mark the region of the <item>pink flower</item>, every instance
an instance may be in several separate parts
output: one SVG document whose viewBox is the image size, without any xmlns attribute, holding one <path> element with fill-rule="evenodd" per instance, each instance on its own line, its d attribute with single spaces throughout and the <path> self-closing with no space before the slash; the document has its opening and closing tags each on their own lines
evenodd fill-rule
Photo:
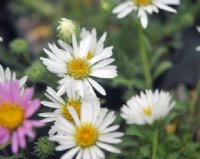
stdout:
<svg viewBox="0 0 200 159">
<path fill-rule="evenodd" d="M 26 136 L 27 136 L 34 139 L 35 135 L 33 131 L 33 127 L 40 127 L 44 125 L 45 124 L 38 120 L 34 120 L 28 119 L 39 109 L 40 105 L 40 100 L 36 99 L 32 99 L 34 91 L 33 88 L 28 88 L 23 91 L 20 89 L 20 85 L 18 81 L 5 81 L 7 82 L 0 83 L 0 145 L 7 144 L 5 143 L 11 142 L 11 148 L 13 153 L 17 153 L 20 147 L 21 148 L 25 148 L 26 144 L 26 139 L 25 141 Z"/>
</svg>

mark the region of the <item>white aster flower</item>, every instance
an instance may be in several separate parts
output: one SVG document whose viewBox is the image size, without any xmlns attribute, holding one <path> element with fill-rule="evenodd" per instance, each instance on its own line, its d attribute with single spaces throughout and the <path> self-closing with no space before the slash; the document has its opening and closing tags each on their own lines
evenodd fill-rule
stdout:
<svg viewBox="0 0 200 159">
<path fill-rule="evenodd" d="M 23 86 L 27 80 L 27 76 L 25 76 L 20 79 L 19 80 L 17 78 L 16 80 L 16 73 L 15 72 L 11 72 L 9 68 L 8 67 L 4 70 L 1 64 L 0 66 L 0 83 L 8 81 L 14 81 L 18 80 L 18 81 L 19 81 L 20 85 L 20 87 L 24 87 Z"/>
<path fill-rule="evenodd" d="M 109 58 L 112 56 L 112 47 L 102 48 L 102 44 L 104 40 L 105 34 L 103 36 L 95 46 L 96 46 L 95 50 L 91 49 L 93 45 L 91 42 L 91 36 L 87 36 L 87 37 L 80 41 L 80 44 L 78 44 L 75 36 L 73 36 L 72 40 L 73 48 L 66 43 L 60 40 L 58 43 L 61 47 L 61 49 L 54 44 L 53 45 L 49 44 L 51 51 L 44 49 L 49 58 L 40 58 L 43 62 L 51 72 L 55 73 L 62 78 L 59 82 L 60 86 L 59 87 L 58 94 L 63 94 L 67 86 L 72 81 L 76 83 L 74 89 L 79 90 L 82 97 L 84 94 L 84 87 L 88 87 L 91 93 L 95 94 L 92 88 L 93 87 L 99 92 L 103 95 L 106 95 L 106 93 L 102 86 L 100 85 L 94 80 L 90 77 L 107 78 L 113 78 L 117 76 L 116 66 L 110 65 L 114 60 L 113 58 Z"/>
<path fill-rule="evenodd" d="M 159 11 L 159 9 L 166 10 L 166 11 L 176 13 L 176 10 L 169 6 L 170 5 L 178 5 L 180 4 L 180 0 L 127 0 L 127 1 L 121 4 L 115 8 L 113 10 L 113 14 L 117 14 L 118 19 L 119 18 L 122 18 L 126 16 L 133 11 L 137 11 L 138 16 L 140 19 L 141 25 L 142 23 L 143 28 L 147 28 L 148 22 L 148 20 L 147 13 L 152 14 L 153 12 L 158 13 Z"/>
<path fill-rule="evenodd" d="M 55 128 L 58 133 L 50 138 L 52 140 L 58 142 L 59 146 L 55 150 L 60 151 L 68 150 L 60 159 L 71 159 L 74 157 L 77 159 L 104 159 L 105 155 L 102 150 L 103 149 L 110 152 L 116 153 L 120 153 L 120 150 L 111 145 L 113 144 L 117 144 L 121 142 L 120 137 L 124 134 L 116 131 L 119 127 L 119 125 L 110 125 L 114 122 L 115 118 L 114 112 L 110 112 L 106 109 L 100 108 L 100 103 L 98 102 L 95 103 L 91 102 L 84 102 L 81 108 L 81 115 L 80 120 L 75 110 L 71 107 L 69 107 L 69 111 L 74 120 L 74 124 L 62 118 L 58 118 L 58 119 L 55 123 Z"/>
<path fill-rule="evenodd" d="M 55 109 L 54 111 L 50 112 L 40 113 L 39 116 L 46 118 L 41 121 L 45 122 L 52 122 L 56 120 L 60 115 L 69 121 L 73 122 L 73 119 L 68 110 L 68 106 L 70 106 L 74 108 L 79 116 L 80 116 L 80 109 L 83 101 L 97 100 L 99 99 L 95 97 L 97 96 L 93 96 L 89 93 L 85 93 L 83 97 L 81 97 L 79 93 L 74 89 L 74 84 L 72 83 L 66 87 L 66 94 L 67 96 L 64 100 L 61 96 L 57 95 L 57 91 L 56 93 L 52 88 L 48 87 L 47 88 L 47 93 L 45 93 L 46 97 L 51 101 L 42 101 L 41 104 L 47 107 Z"/>
<path fill-rule="evenodd" d="M 146 90 L 146 92 L 145 93 L 141 92 L 140 96 L 134 96 L 129 100 L 127 101 L 127 105 L 123 105 L 123 106 L 121 109 L 121 116 L 126 120 L 128 124 L 139 124 L 137 125 L 151 124 L 156 120 L 158 120 L 166 116 L 173 107 L 174 106 L 174 102 L 171 101 L 171 97 L 169 93 L 167 92 L 161 91 L 160 93 L 157 89 L 154 93 L 150 90 Z"/>
<path fill-rule="evenodd" d="M 196 51 L 200 51 L 200 46 L 197 46 L 196 49 Z M 197 30 L 200 34 L 200 27 L 198 25 L 197 28 Z"/>
</svg>

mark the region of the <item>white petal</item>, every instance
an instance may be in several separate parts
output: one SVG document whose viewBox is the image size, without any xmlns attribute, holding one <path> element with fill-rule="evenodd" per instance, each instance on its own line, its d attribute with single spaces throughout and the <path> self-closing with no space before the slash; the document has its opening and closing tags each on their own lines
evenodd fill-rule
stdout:
<svg viewBox="0 0 200 159">
<path fill-rule="evenodd" d="M 62 156 L 61 155 L 61 159 L 72 159 L 75 155 L 80 149 L 80 147 L 76 147 L 72 149 L 67 152 Z"/>
<path fill-rule="evenodd" d="M 76 111 L 73 107 L 69 106 L 68 105 L 68 110 L 73 119 L 74 123 L 75 121 L 76 126 L 79 126 L 80 125 L 80 121 L 78 115 Z"/>
<path fill-rule="evenodd" d="M 48 107 L 53 108 L 59 108 L 61 106 L 57 103 L 55 103 L 44 101 L 42 101 L 41 104 Z"/>
<path fill-rule="evenodd" d="M 177 11 L 174 9 L 173 8 L 161 3 L 155 3 L 155 5 L 159 8 L 167 11 L 170 12 L 176 13 Z"/>
<path fill-rule="evenodd" d="M 128 7 L 132 5 L 132 3 L 128 1 L 128 2 L 123 3 L 114 8 L 112 12 L 114 14 L 118 13 L 124 10 Z"/>
<path fill-rule="evenodd" d="M 121 151 L 118 149 L 110 145 L 98 142 L 96 143 L 97 145 L 98 146 L 103 149 L 110 152 L 116 153 L 120 153 Z"/>
<path fill-rule="evenodd" d="M 126 10 L 120 12 L 117 16 L 117 18 L 121 19 L 122 18 L 123 18 L 133 11 L 135 8 L 134 6 L 130 6 L 126 8 Z"/>
<path fill-rule="evenodd" d="M 6 68 L 5 73 L 5 79 L 7 80 L 11 80 L 11 73 L 9 68 Z"/>
<path fill-rule="evenodd" d="M 106 95 L 106 93 L 104 89 L 104 88 L 91 78 L 88 78 L 89 83 L 91 83 L 91 84 L 97 91 L 103 95 Z"/>
<path fill-rule="evenodd" d="M 140 21 L 141 23 L 143 28 L 146 29 L 148 24 L 148 20 L 147 15 L 145 12 L 141 17 L 140 15 Z"/>
<path fill-rule="evenodd" d="M 4 74 L 4 70 L 1 64 L 0 65 L 0 82 L 3 82 L 5 79 Z"/>
</svg>

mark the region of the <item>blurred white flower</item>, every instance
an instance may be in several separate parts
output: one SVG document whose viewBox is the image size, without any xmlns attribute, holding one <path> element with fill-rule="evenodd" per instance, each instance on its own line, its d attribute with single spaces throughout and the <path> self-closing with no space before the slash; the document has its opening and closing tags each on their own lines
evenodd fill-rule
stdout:
<svg viewBox="0 0 200 159">
<path fill-rule="evenodd" d="M 90 77 L 107 78 L 113 78 L 117 76 L 117 70 L 115 65 L 110 65 L 114 60 L 113 58 L 109 58 L 112 56 L 112 52 L 113 46 L 104 48 L 102 46 L 105 36 L 103 36 L 102 40 L 99 40 L 99 43 L 94 45 L 97 46 L 94 51 L 92 48 L 93 44 L 91 44 L 93 39 L 92 36 L 87 36 L 80 41 L 79 45 L 74 34 L 72 40 L 73 38 L 72 45 L 73 43 L 73 48 L 69 45 L 60 40 L 58 43 L 63 49 L 58 48 L 54 43 L 53 45 L 49 44 L 51 51 L 44 49 L 49 58 L 40 58 L 43 62 L 51 72 L 55 73 L 62 78 L 59 82 L 60 85 L 58 89 L 58 94 L 60 95 L 64 93 L 66 89 L 67 85 L 69 85 L 70 81 L 75 82 L 75 87 L 74 89 L 79 91 L 81 96 L 85 95 L 84 94 L 84 88 L 87 87 L 89 92 L 94 93 L 93 87 L 99 92 L 103 95 L 106 95 L 105 89 Z"/>
<path fill-rule="evenodd" d="M 0 42 L 3 42 L 3 39 L 0 35 Z"/>
<path fill-rule="evenodd" d="M 151 124 L 156 120 L 158 120 L 166 116 L 173 107 L 174 106 L 174 102 L 171 101 L 171 97 L 169 93 L 167 92 L 161 91 L 160 93 L 157 89 L 154 93 L 150 90 L 146 90 L 146 92 L 145 93 L 141 92 L 140 96 L 134 96 L 129 100 L 127 101 L 127 105 L 123 105 L 123 106 L 121 109 L 121 116 L 125 119 L 128 124 L 139 124 L 137 125 Z"/>
<path fill-rule="evenodd" d="M 69 106 L 68 108 L 71 115 L 74 121 L 74 124 L 62 118 L 58 118 L 55 123 L 55 127 L 51 127 L 58 133 L 50 137 L 51 140 L 58 142 L 59 146 L 55 147 L 57 151 L 62 151 L 66 150 L 66 153 L 60 159 L 72 159 L 75 155 L 77 159 L 105 159 L 106 157 L 102 149 L 114 153 L 120 153 L 120 150 L 111 145 L 113 144 L 117 144 L 121 142 L 120 137 L 124 134 L 116 131 L 119 127 L 119 125 L 112 125 L 115 119 L 114 112 L 110 112 L 106 109 L 100 107 L 100 103 L 95 101 L 96 102 L 84 102 L 81 108 L 81 113 L 80 119 L 76 113 L 75 109 Z"/>
<path fill-rule="evenodd" d="M 115 8 L 113 10 L 113 14 L 117 14 L 118 19 L 119 18 L 122 18 L 126 16 L 133 11 L 136 10 L 139 18 L 140 18 L 141 26 L 142 24 L 143 28 L 147 28 L 148 23 L 148 19 L 147 14 L 152 14 L 153 12 L 158 13 L 159 11 L 159 9 L 166 10 L 166 11 L 176 13 L 176 10 L 169 6 L 170 5 L 178 5 L 180 4 L 180 0 L 127 0 L 127 1 L 121 4 Z"/>
<path fill-rule="evenodd" d="M 196 51 L 200 51 L 200 46 L 197 46 L 196 49 Z M 197 30 L 200 34 L 200 26 L 197 26 Z"/>
</svg>

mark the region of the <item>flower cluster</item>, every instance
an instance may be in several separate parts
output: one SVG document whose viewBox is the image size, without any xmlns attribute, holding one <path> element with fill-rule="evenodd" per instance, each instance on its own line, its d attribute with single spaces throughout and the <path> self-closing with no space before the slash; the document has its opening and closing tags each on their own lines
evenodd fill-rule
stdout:
<svg viewBox="0 0 200 159">
<path fill-rule="evenodd" d="M 39 116 L 44 118 L 40 121 L 30 119 L 33 114 L 40 108 L 40 99 L 32 99 L 34 92 L 33 88 L 25 88 L 26 76 L 18 80 L 15 73 L 12 73 L 8 67 L 5 71 L 0 64 L 0 145 L 4 145 L 11 144 L 12 153 L 17 153 L 20 148 L 26 148 L 26 137 L 35 138 L 33 128 L 42 126 L 47 122 L 52 124 L 48 133 L 50 141 L 49 143 L 47 138 L 43 138 L 36 143 L 35 152 L 37 156 L 47 156 L 53 154 L 54 145 L 52 142 L 58 142 L 57 151 L 66 151 L 60 159 L 71 159 L 75 157 L 77 159 L 102 159 L 106 158 L 103 150 L 114 153 L 121 153 L 119 149 L 113 146 L 122 142 L 121 138 L 124 134 L 118 131 L 120 125 L 113 125 L 116 117 L 113 111 L 110 111 L 106 108 L 101 108 L 100 100 L 97 96 L 96 91 L 105 96 L 107 91 L 93 78 L 111 79 L 117 76 L 117 68 L 113 63 L 115 59 L 113 57 L 112 46 L 107 47 L 103 46 L 107 35 L 105 32 L 98 40 L 96 29 L 93 29 L 91 32 L 83 28 L 78 36 L 75 24 L 70 20 L 61 18 L 59 29 L 60 38 L 58 41 L 58 45 L 54 44 L 49 44 L 50 50 L 44 49 L 47 57 L 41 57 L 42 62 L 46 66 L 48 70 L 57 75 L 59 79 L 57 90 L 47 86 L 45 95 L 48 99 L 41 102 L 43 106 L 50 108 L 51 111 L 46 111 L 39 113 Z M 132 124 L 143 125 L 148 124 L 150 125 L 166 116 L 174 106 L 169 92 L 145 90 L 147 92 L 141 92 L 140 96 L 133 96 L 121 109 L 121 117 L 125 119 L 128 124 Z M 117 7 L 113 12 L 118 14 L 119 18 L 123 17 L 136 8 L 142 24 L 145 28 L 147 25 L 147 17 L 146 12 L 150 13 L 157 12 L 159 8 L 174 12 L 175 10 L 167 6 L 170 4 L 179 4 L 179 0 L 172 1 L 168 0 L 164 2 L 160 0 L 132 0 Z"/>
<path fill-rule="evenodd" d="M 61 78 L 58 83 L 59 83 L 58 90 L 56 91 L 49 87 L 47 88 L 46 97 L 50 100 L 46 101 L 41 101 L 43 105 L 54 109 L 54 111 L 40 113 L 39 115 L 45 118 L 41 121 L 48 122 L 54 122 L 49 132 L 49 139 L 60 143 L 55 150 L 60 151 L 67 150 L 65 154 L 60 158 L 65 159 L 72 158 L 76 155 L 76 158 L 106 158 L 102 150 L 104 150 L 115 153 L 120 153 L 120 150 L 111 145 L 121 143 L 120 137 L 124 134 L 115 130 L 119 129 L 119 125 L 113 125 L 115 118 L 114 112 L 108 110 L 100 107 L 100 102 L 96 95 L 95 90 L 104 95 L 106 95 L 104 88 L 91 77 L 104 78 L 113 78 L 117 76 L 116 66 L 111 64 L 115 61 L 112 57 L 112 46 L 108 47 L 104 47 L 104 43 L 106 38 L 106 32 L 98 40 L 95 28 L 90 32 L 83 28 L 79 36 L 80 36 L 80 40 L 76 37 L 75 33 L 71 33 L 72 41 L 72 46 L 66 41 L 58 40 L 59 46 L 53 44 L 49 44 L 50 50 L 44 49 L 45 52 L 49 58 L 41 58 L 45 66 L 46 64 L 48 70 L 56 74 Z M 59 27 L 60 29 L 64 27 L 64 21 L 62 20 Z M 65 28 L 65 30 L 74 30 L 74 28 Z"/>
</svg>

